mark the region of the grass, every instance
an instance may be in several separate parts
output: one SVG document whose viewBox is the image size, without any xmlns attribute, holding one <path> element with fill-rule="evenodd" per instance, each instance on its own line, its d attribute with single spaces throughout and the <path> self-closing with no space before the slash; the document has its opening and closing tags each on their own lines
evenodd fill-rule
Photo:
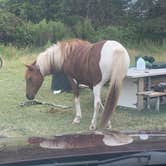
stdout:
<svg viewBox="0 0 166 166">
<path fill-rule="evenodd" d="M 38 135 L 53 135 L 61 133 L 68 133 L 82 131 L 88 131 L 89 124 L 92 117 L 93 110 L 92 105 L 89 89 L 81 89 L 81 95 L 80 93 L 83 118 L 80 125 L 73 125 L 72 121 L 74 117 L 73 109 L 68 109 L 64 110 L 56 109 L 50 111 L 51 107 L 49 106 L 38 105 L 23 107 L 18 106 L 20 103 L 26 100 L 25 95 L 25 89 L 24 72 L 25 68 L 23 63 L 31 63 L 37 54 L 30 53 L 30 56 L 23 56 L 15 50 L 15 55 L 11 58 L 4 58 L 4 64 L 2 69 L 0 69 L 0 136 L 15 137 Z M 137 110 L 117 108 L 117 110 L 113 114 L 112 119 L 111 117 L 113 130 L 166 130 L 166 107 L 161 107 L 160 113 L 153 111 L 146 111 L 138 112 Z M 38 93 L 36 99 L 52 103 L 61 104 L 69 106 L 73 106 L 73 93 L 63 93 L 56 95 L 53 94 L 50 89 L 51 85 L 51 77 L 46 77 L 44 83 Z M 132 53 L 134 52 L 133 56 L 138 53 L 138 51 L 129 49 L 129 52 Z M 162 54 L 158 59 L 166 60 L 163 51 Z M 105 88 L 102 94 L 103 98 L 107 89 Z M 23 55 L 27 53 L 22 50 Z M 157 54 L 154 55 L 158 58 Z"/>
</svg>

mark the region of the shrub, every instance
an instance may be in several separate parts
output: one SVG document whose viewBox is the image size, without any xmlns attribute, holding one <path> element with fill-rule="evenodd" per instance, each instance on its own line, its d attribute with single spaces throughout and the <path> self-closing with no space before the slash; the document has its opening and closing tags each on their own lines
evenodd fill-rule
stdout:
<svg viewBox="0 0 166 166">
<path fill-rule="evenodd" d="M 22 21 L 20 25 L 20 23 L 16 23 L 15 22 L 16 26 L 13 26 L 13 24 L 7 24 L 8 22 L 10 23 L 9 18 L 8 21 L 4 26 L 1 26 L 1 20 L 2 18 L 0 16 L 0 25 L 1 29 L 0 34 L 2 44 L 3 43 L 12 43 L 12 44 L 17 46 L 18 47 L 27 47 L 33 46 L 38 47 L 42 47 L 48 43 L 48 41 L 52 43 L 54 43 L 58 40 L 60 40 L 64 38 L 68 38 L 72 36 L 72 34 L 70 31 L 62 22 L 58 21 L 59 22 L 52 21 L 46 22 L 46 20 L 45 19 L 40 22 L 37 25 L 31 22 L 23 23 Z"/>
<path fill-rule="evenodd" d="M 59 22 L 61 21 L 56 22 L 54 21 L 46 22 L 45 18 L 44 20 L 43 20 L 37 24 L 32 24 L 34 23 L 29 24 L 28 28 L 29 34 L 32 38 L 32 45 L 40 47 L 45 45 L 49 42 L 53 43 L 66 37 L 70 36 L 70 32 L 63 23 Z"/>
<path fill-rule="evenodd" d="M 115 40 L 126 44 L 131 41 L 133 40 L 133 35 L 132 37 L 131 32 L 129 28 L 120 27 L 114 26 L 108 26 L 106 27 L 102 27 L 98 29 L 95 36 L 94 37 L 95 39 L 93 40 L 108 40 L 106 39 L 111 40 Z"/>
</svg>

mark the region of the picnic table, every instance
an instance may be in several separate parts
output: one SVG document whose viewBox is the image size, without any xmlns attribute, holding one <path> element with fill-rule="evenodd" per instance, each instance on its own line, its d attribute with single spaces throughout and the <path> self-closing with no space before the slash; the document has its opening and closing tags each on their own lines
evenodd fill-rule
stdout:
<svg viewBox="0 0 166 166">
<path fill-rule="evenodd" d="M 138 95 L 145 91 L 151 91 L 151 79 L 157 76 L 159 76 L 163 77 L 164 82 L 166 82 L 166 68 L 158 69 L 153 69 L 137 70 L 137 69 L 133 67 L 134 68 L 129 68 L 125 79 L 123 84 L 122 91 L 118 104 L 119 106 L 123 106 L 128 107 L 135 108 L 139 110 L 145 109 L 144 108 L 144 96 L 142 95 Z M 147 102 L 149 106 L 150 95 L 148 98 L 147 96 Z"/>
</svg>

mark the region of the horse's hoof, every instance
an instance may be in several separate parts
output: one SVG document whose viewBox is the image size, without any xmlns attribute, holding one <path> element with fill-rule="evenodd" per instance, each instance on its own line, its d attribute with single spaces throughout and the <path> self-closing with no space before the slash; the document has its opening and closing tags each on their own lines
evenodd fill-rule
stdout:
<svg viewBox="0 0 166 166">
<path fill-rule="evenodd" d="M 79 124 L 81 120 L 81 117 L 77 117 L 79 116 L 75 117 L 72 123 L 73 124 Z"/>
<path fill-rule="evenodd" d="M 95 124 L 91 124 L 89 127 L 89 130 L 93 131 L 96 130 L 96 125 Z"/>
</svg>

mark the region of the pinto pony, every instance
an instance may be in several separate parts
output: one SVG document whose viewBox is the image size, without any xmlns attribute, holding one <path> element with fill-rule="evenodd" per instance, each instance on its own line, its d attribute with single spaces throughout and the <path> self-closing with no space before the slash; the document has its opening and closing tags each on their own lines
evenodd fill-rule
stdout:
<svg viewBox="0 0 166 166">
<path fill-rule="evenodd" d="M 123 80 L 127 72 L 130 60 L 127 50 L 118 42 L 109 40 L 105 41 L 101 41 L 93 44 L 82 40 L 76 39 L 61 41 L 47 49 L 43 52 L 39 54 L 36 60 L 30 65 L 26 65 L 27 68 L 25 76 L 26 82 L 26 97 L 30 100 L 34 99 L 37 92 L 42 84 L 45 76 L 51 74 L 59 72 L 64 72 L 67 76 L 71 84 L 74 94 L 75 113 L 75 117 L 72 123 L 79 123 L 82 117 L 79 96 L 79 84 L 83 84 L 89 86 L 89 88 L 93 90 L 94 100 L 94 111 L 90 126 L 89 127 L 90 130 L 96 130 L 97 121 L 97 116 L 100 108 L 104 109 L 100 124 L 102 128 L 106 127 L 110 124 L 109 120 L 112 112 L 115 110 L 118 100 Z M 110 80 L 110 84 L 104 108 L 101 101 L 101 89 L 105 83 Z"/>
</svg>

